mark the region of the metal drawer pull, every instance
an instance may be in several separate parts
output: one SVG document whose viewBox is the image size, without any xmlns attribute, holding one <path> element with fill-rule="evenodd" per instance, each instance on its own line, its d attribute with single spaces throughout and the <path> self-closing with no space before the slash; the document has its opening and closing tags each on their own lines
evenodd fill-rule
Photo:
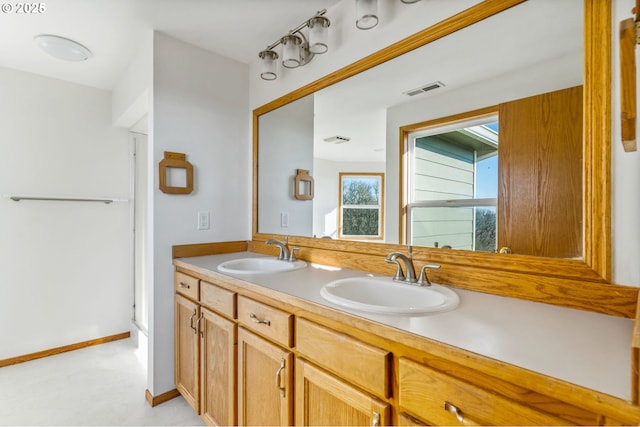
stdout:
<svg viewBox="0 0 640 427">
<path fill-rule="evenodd" d="M 250 315 L 249 317 L 251 318 L 253 322 L 260 324 L 264 324 L 268 326 L 270 326 L 270 321 L 265 319 L 265 320 L 258 319 L 258 318 L 254 313 L 250 313 Z"/>
<path fill-rule="evenodd" d="M 376 427 L 380 426 L 380 415 L 379 413 L 374 411 L 373 413 L 372 422 L 372 427 Z"/>
<path fill-rule="evenodd" d="M 190 289 L 190 285 L 186 284 L 182 282 L 180 282 L 179 285 L 179 287 L 185 289 L 183 288 Z"/>
<path fill-rule="evenodd" d="M 193 320 L 197 313 L 197 309 L 194 309 L 194 311 L 190 318 L 190 328 L 194 330 L 194 334 L 198 332 L 197 331 L 195 327 L 193 325 Z"/>
<path fill-rule="evenodd" d="M 196 322 L 194 332 L 195 333 L 200 330 L 200 323 L 203 318 L 203 313 L 202 311 Z M 204 336 L 203 331 L 200 331 L 200 334 L 203 339 Z"/>
<path fill-rule="evenodd" d="M 457 420 L 461 423 L 464 424 L 464 417 L 462 412 L 459 408 L 454 405 L 450 403 L 445 401 L 444 404 L 444 409 L 450 413 L 456 416 Z"/>
<path fill-rule="evenodd" d="M 280 366 L 276 373 L 276 387 L 279 389 L 281 397 L 285 398 L 285 393 L 286 389 L 285 388 L 281 386 L 282 381 L 281 380 L 281 374 L 282 372 L 285 368 L 285 359 L 283 358 L 282 357 Z"/>
</svg>

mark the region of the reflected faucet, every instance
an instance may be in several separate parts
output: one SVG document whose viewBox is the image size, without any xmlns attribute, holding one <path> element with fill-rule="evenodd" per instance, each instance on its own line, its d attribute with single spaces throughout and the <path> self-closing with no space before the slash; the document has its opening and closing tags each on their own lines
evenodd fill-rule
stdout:
<svg viewBox="0 0 640 427">
<path fill-rule="evenodd" d="M 274 245 L 278 247 L 279 251 L 278 260 L 289 260 L 291 256 L 290 251 L 288 247 L 288 237 L 289 236 L 285 237 L 285 242 L 275 239 L 268 239 L 266 242 L 267 245 Z"/>
</svg>

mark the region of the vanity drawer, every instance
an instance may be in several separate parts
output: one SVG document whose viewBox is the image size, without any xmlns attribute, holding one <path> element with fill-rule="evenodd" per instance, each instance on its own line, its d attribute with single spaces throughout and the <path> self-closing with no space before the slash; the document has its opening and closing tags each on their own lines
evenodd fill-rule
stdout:
<svg viewBox="0 0 640 427">
<path fill-rule="evenodd" d="M 236 293 L 211 283 L 205 281 L 201 281 L 200 286 L 200 300 L 201 304 L 215 311 L 232 319 L 235 319 L 236 315 Z"/>
<path fill-rule="evenodd" d="M 242 296 L 238 296 L 238 321 L 247 328 L 258 333 L 275 342 L 287 347 L 292 347 L 292 339 L 293 315 L 265 304 L 253 300 Z"/>
<path fill-rule="evenodd" d="M 404 410 L 432 425 L 571 425 L 571 422 L 537 410 L 458 379 L 407 359 L 399 358 L 399 389 L 398 402 L 400 407 Z"/>
<path fill-rule="evenodd" d="M 389 388 L 390 353 L 386 351 L 362 342 L 354 338 L 319 325 L 305 319 L 297 318 L 296 323 L 296 348 L 300 354 L 305 356 L 316 364 L 329 370 L 348 381 L 380 397 L 389 397 Z"/>
<path fill-rule="evenodd" d="M 176 292 L 186 296 L 194 300 L 198 300 L 199 290 L 199 279 L 189 276 L 180 272 L 175 272 L 174 279 L 174 288 Z"/>
</svg>

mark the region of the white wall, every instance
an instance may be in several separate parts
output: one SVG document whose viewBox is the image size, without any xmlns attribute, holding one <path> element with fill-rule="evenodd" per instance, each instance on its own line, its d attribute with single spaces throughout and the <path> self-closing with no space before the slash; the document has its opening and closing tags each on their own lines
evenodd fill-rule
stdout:
<svg viewBox="0 0 640 427">
<path fill-rule="evenodd" d="M 297 169 L 308 170 L 313 178 L 314 97 L 312 95 L 301 99 L 295 103 L 286 105 L 270 114 L 261 116 L 259 123 L 260 135 L 259 164 L 261 165 L 259 179 L 258 223 L 260 232 L 288 235 L 312 236 L 312 219 L 315 200 L 297 200 L 294 195 L 294 181 Z M 282 227 L 281 215 L 288 215 L 288 224 Z M 314 185 L 315 193 L 319 194 Z"/>
<path fill-rule="evenodd" d="M 128 331 L 131 314 L 131 300 L 130 205 L 130 150 L 127 132 L 111 126 L 111 93 L 0 67 L 0 154 L 0 229 L 0 359 L 12 357 Z M 118 198 L 126 201 L 109 204 L 80 202 L 27 201 L 15 202 L 6 197 L 13 195 Z"/>
<path fill-rule="evenodd" d="M 112 118 L 114 125 L 129 128 L 133 127 L 140 119 L 148 113 L 150 106 L 150 93 L 153 77 L 153 32 L 149 30 L 142 42 L 128 65 L 116 83 L 112 93 Z"/>
<path fill-rule="evenodd" d="M 248 107 L 248 66 L 181 42 L 160 33 L 155 33 L 154 44 L 153 108 L 150 117 L 151 165 L 154 172 L 152 209 L 153 215 L 153 272 L 149 326 L 149 340 L 148 389 L 154 396 L 174 389 L 173 300 L 173 270 L 171 254 L 171 245 L 251 239 L 251 182 L 250 113 Z M 194 167 L 194 192 L 188 195 L 171 195 L 158 191 L 158 165 L 165 151 L 183 152 Z M 197 231 L 197 215 L 199 211 L 210 212 L 211 230 Z"/>
</svg>

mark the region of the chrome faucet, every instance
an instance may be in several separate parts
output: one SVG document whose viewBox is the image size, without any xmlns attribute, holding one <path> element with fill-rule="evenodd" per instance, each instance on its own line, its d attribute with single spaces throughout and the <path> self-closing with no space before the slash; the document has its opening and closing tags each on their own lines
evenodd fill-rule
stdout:
<svg viewBox="0 0 640 427">
<path fill-rule="evenodd" d="M 399 252 L 393 252 L 387 255 L 385 261 L 389 263 L 393 263 L 397 264 L 397 269 L 393 280 L 415 284 L 419 286 L 431 286 L 431 283 L 428 277 L 427 272 L 428 269 L 439 269 L 441 265 L 427 264 L 423 265 L 420 271 L 419 278 L 416 279 L 416 274 L 412 256 L 412 247 L 408 245 L 408 256 L 405 255 Z M 403 269 L 400 260 L 404 265 L 404 272 Z"/>
<path fill-rule="evenodd" d="M 267 245 L 274 245 L 278 247 L 279 251 L 278 260 L 290 260 L 291 254 L 288 245 L 288 235 L 285 239 L 285 242 L 275 239 L 268 239 L 266 242 Z"/>
<path fill-rule="evenodd" d="M 415 283 L 417 282 L 415 270 L 411 256 L 407 256 L 399 252 L 393 252 L 388 254 L 384 261 L 389 263 L 393 263 L 397 264 L 397 268 L 396 273 L 393 280 L 397 281 L 401 281 L 411 283 Z M 406 277 L 400 262 L 401 260 L 404 265 L 404 271 L 406 271 Z"/>
</svg>

